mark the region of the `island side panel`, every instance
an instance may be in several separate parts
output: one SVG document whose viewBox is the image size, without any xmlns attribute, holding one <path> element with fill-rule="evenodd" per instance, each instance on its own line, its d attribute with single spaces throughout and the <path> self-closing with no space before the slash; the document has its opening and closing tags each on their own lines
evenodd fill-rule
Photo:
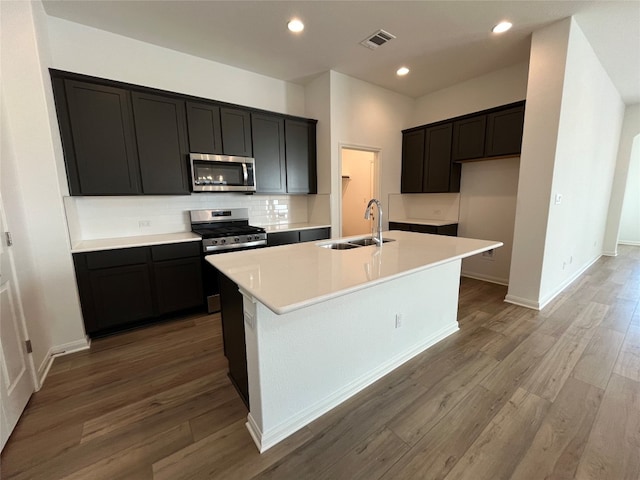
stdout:
<svg viewBox="0 0 640 480">
<path fill-rule="evenodd" d="M 259 449 L 263 452 L 440 340 L 458 330 L 457 315 L 461 260 L 450 262 L 279 316 L 247 295 L 244 300 L 250 407 L 247 426 Z M 396 314 L 401 314 L 401 326 L 396 328 Z"/>
</svg>

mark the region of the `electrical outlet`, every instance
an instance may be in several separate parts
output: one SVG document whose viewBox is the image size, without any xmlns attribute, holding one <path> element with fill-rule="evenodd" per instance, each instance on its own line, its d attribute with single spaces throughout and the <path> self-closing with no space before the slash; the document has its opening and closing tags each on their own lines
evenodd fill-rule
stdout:
<svg viewBox="0 0 640 480">
<path fill-rule="evenodd" d="M 395 316 L 395 327 L 396 329 L 401 327 L 402 325 L 402 314 L 398 313 Z"/>
<path fill-rule="evenodd" d="M 138 225 L 139 223 L 139 227 L 150 227 L 151 225 L 151 221 L 149 220 L 139 220 Z"/>
<path fill-rule="evenodd" d="M 489 260 L 494 261 L 494 256 L 495 252 L 494 249 L 492 249 L 482 252 L 481 257 L 482 258 L 486 260 Z"/>
<path fill-rule="evenodd" d="M 562 201 L 563 197 L 563 195 L 561 194 L 556 194 L 555 197 L 555 203 L 556 205 L 560 205 Z"/>
</svg>

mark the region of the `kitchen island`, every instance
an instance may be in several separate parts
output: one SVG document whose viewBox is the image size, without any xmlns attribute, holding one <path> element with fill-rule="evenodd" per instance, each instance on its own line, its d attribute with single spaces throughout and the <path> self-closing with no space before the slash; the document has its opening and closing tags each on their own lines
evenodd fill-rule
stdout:
<svg viewBox="0 0 640 480">
<path fill-rule="evenodd" d="M 263 452 L 432 345 L 458 330 L 457 315 L 461 259 L 501 246 L 500 242 L 406 232 L 384 232 L 384 238 L 392 240 L 379 247 L 374 245 L 342 250 L 327 248 L 333 241 L 313 242 L 211 256 L 206 259 L 239 287 L 243 299 L 248 384 L 250 396 L 247 427 L 259 450 Z"/>
</svg>

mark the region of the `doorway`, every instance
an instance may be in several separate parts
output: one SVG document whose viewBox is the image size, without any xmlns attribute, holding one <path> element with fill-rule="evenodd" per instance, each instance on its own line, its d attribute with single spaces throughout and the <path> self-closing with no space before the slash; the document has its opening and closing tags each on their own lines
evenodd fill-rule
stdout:
<svg viewBox="0 0 640 480">
<path fill-rule="evenodd" d="M 378 198 L 379 194 L 378 181 L 378 150 L 362 147 L 342 146 L 341 151 L 341 230 L 341 236 L 348 236 L 368 234 L 372 233 L 372 226 L 375 219 L 371 215 L 370 220 L 364 220 L 364 215 L 368 201 L 372 198 Z"/>
</svg>

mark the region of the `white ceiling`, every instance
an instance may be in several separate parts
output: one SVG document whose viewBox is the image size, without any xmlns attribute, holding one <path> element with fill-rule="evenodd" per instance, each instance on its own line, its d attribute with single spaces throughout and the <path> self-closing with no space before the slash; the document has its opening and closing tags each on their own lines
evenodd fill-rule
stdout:
<svg viewBox="0 0 640 480">
<path fill-rule="evenodd" d="M 287 81 L 302 83 L 318 74 L 331 69 L 413 97 L 420 96 L 500 68 L 528 60 L 531 32 L 573 14 L 627 104 L 640 102 L 640 1 L 336 1 L 187 1 L 155 1 L 47 0 L 43 2 L 47 14 Z M 358 43 L 380 28 L 398 37 L 377 50 L 369 50 Z M 286 28 L 287 21 L 294 16 L 304 21 L 306 28 L 301 34 L 291 34 Z M 503 19 L 511 21 L 515 28 L 502 35 L 491 34 L 490 28 Z M 406 77 L 396 77 L 395 70 L 403 64 L 412 70 Z"/>
</svg>

